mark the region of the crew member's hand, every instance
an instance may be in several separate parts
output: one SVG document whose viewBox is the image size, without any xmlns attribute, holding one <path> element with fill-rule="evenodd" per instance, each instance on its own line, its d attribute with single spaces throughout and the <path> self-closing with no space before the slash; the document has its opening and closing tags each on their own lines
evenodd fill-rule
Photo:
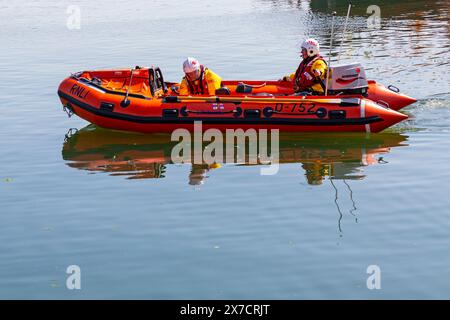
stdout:
<svg viewBox="0 0 450 320">
<path fill-rule="evenodd" d="M 319 70 L 315 69 L 312 70 L 312 71 L 315 76 L 317 77 L 321 76 L 321 72 Z"/>
<path fill-rule="evenodd" d="M 279 81 L 290 81 L 290 77 L 286 76 L 284 76 L 284 77 L 278 80 Z"/>
</svg>

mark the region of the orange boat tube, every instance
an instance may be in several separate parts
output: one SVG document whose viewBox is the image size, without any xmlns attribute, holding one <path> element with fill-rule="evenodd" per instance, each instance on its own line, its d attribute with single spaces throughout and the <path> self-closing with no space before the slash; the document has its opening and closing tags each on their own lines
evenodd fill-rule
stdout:
<svg viewBox="0 0 450 320">
<path fill-rule="evenodd" d="M 417 101 L 418 100 L 401 93 L 397 87 L 390 85 L 387 87 L 373 80 L 368 80 L 368 85 L 367 89 L 360 93 L 356 94 L 351 94 L 339 95 L 343 97 L 362 96 L 377 103 L 393 110 L 397 111 Z M 279 95 L 294 95 L 293 83 L 285 81 L 266 81 L 244 80 L 231 80 L 229 81 L 224 81 L 223 84 L 238 94 L 258 94 L 267 93 Z"/>
</svg>

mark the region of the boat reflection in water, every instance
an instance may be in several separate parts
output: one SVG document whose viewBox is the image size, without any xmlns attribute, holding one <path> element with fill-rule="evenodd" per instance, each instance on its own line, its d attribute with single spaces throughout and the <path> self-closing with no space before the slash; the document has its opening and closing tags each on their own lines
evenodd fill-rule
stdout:
<svg viewBox="0 0 450 320">
<path fill-rule="evenodd" d="M 171 136 L 167 134 L 136 134 L 107 130 L 90 125 L 80 130 L 70 130 L 67 135 L 63 146 L 62 155 L 70 167 L 93 172 L 107 172 L 114 176 L 124 176 L 129 179 L 164 178 L 167 173 L 167 165 L 172 164 L 171 156 L 172 148 L 179 142 L 171 140 Z M 334 180 L 355 179 L 365 178 L 362 167 L 370 165 L 384 163 L 383 154 L 389 153 L 392 148 L 406 145 L 407 136 L 397 133 L 382 133 L 369 135 L 354 133 L 298 133 L 294 134 L 280 134 L 279 149 L 279 163 L 300 163 L 305 172 L 307 183 L 313 185 L 321 185 L 326 177 Z M 210 171 L 221 167 L 220 163 L 210 164 L 191 164 L 192 168 L 189 177 L 189 183 L 193 185 L 202 184 Z M 246 161 L 243 165 L 251 165 Z"/>
</svg>

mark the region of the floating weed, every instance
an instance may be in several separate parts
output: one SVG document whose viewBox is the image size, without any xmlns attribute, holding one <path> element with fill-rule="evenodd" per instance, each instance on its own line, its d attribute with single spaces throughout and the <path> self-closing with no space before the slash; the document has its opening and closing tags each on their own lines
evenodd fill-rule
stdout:
<svg viewBox="0 0 450 320">
<path fill-rule="evenodd" d="M 364 54 L 365 58 L 372 58 L 373 56 L 372 52 L 370 51 L 364 51 Z"/>
</svg>

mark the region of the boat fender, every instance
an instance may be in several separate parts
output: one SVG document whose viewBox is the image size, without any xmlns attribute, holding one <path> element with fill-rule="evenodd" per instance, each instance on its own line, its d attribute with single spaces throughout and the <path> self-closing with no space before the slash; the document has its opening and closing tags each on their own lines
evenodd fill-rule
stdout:
<svg viewBox="0 0 450 320">
<path fill-rule="evenodd" d="M 247 118 L 260 118 L 260 110 L 258 109 L 246 109 L 248 110 L 244 110 L 244 117 Z"/>
<path fill-rule="evenodd" d="M 178 103 L 180 102 L 177 96 L 168 96 L 164 98 L 164 102 L 167 103 Z"/>
<path fill-rule="evenodd" d="M 100 105 L 100 110 L 111 112 L 113 112 L 114 106 L 114 104 L 112 103 L 102 102 Z"/>
<path fill-rule="evenodd" d="M 178 118 L 178 109 L 164 109 L 163 108 L 162 113 L 163 118 Z"/>
<path fill-rule="evenodd" d="M 344 110 L 333 110 L 329 111 L 329 118 L 332 119 L 345 119 L 346 117 L 346 111 Z"/>
</svg>

